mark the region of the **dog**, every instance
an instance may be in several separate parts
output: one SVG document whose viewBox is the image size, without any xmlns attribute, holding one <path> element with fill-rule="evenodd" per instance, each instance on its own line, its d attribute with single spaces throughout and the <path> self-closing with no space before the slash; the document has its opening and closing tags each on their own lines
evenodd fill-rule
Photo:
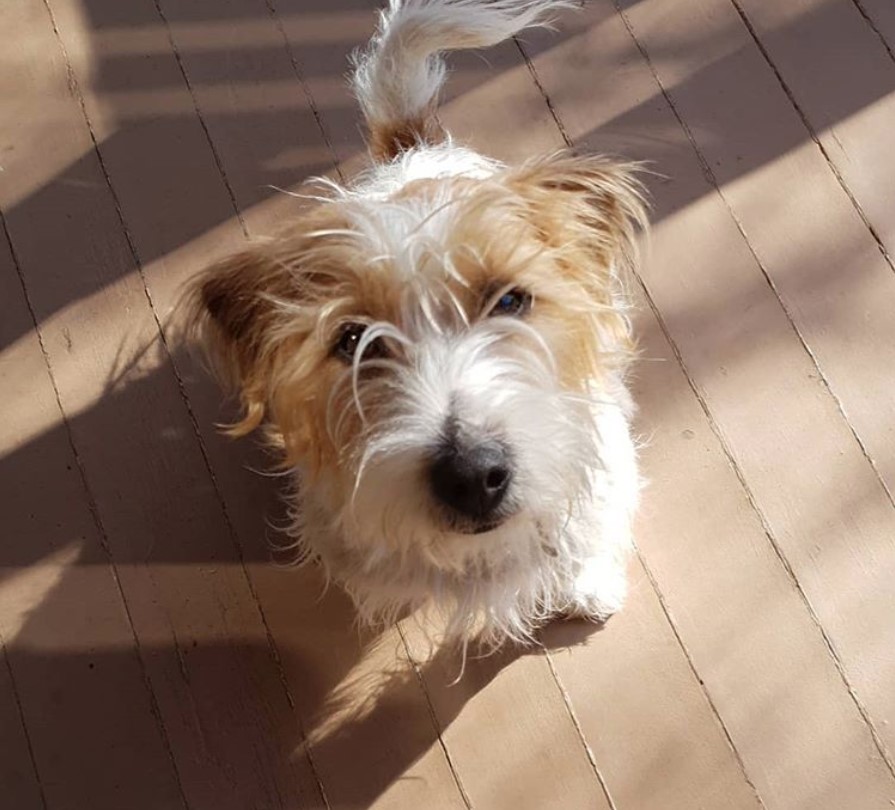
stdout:
<svg viewBox="0 0 895 810">
<path fill-rule="evenodd" d="M 191 294 L 192 323 L 218 375 L 238 393 L 242 412 L 229 432 L 243 436 L 261 425 L 295 482 L 289 508 L 295 545 L 349 593 L 363 622 L 390 622 L 412 610 L 436 615 L 444 639 L 495 647 L 508 640 L 532 643 L 537 627 L 559 614 L 603 621 L 622 606 L 634 514 L 640 489 L 626 375 L 635 352 L 626 292 L 646 218 L 636 165 L 562 152 L 510 167 L 457 144 L 443 129 L 434 112 L 446 76 L 445 51 L 494 45 L 531 26 L 547 25 L 552 12 L 575 5 L 567 0 L 391 0 L 367 49 L 355 55 L 352 84 L 367 124 L 371 166 L 348 185 L 320 179 L 321 195 L 286 230 L 210 267 L 197 278 Z"/>
</svg>

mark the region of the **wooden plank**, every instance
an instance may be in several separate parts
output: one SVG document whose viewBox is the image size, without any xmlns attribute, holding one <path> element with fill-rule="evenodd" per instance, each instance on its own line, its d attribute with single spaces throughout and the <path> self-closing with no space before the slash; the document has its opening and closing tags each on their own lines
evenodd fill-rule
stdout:
<svg viewBox="0 0 895 810">
<path fill-rule="evenodd" d="M 667 622 L 658 598 L 642 567 L 635 561 L 630 570 L 630 594 L 625 608 L 598 633 L 574 623 L 550 625 L 544 633 L 545 643 L 557 650 L 551 654 L 555 669 L 574 709 L 578 721 L 602 773 L 615 807 L 710 808 L 758 808 L 762 806 L 724 737 L 724 733 Z"/>
<path fill-rule="evenodd" d="M 804 505 L 794 505 L 790 517 L 810 519 L 810 532 L 819 528 L 809 509 L 832 502 L 827 487 L 804 470 L 825 468 L 843 452 L 855 467 L 855 486 L 873 500 L 878 489 L 825 387 L 817 381 L 812 367 L 723 204 L 710 185 L 644 63 L 609 3 L 592 5 L 584 18 L 569 17 L 563 24 L 576 25 L 581 34 L 566 47 L 547 51 L 535 59 L 536 70 L 570 136 L 587 147 L 619 150 L 648 161 L 668 179 L 652 182 L 656 225 L 644 277 L 695 384 L 725 440 L 737 439 L 733 456 L 740 461 L 741 447 L 752 446 L 742 465 L 751 486 L 760 478 L 757 455 L 762 453 L 766 477 L 769 460 L 789 470 L 773 477 L 773 486 L 784 493 L 797 481 L 814 480 L 826 493 L 805 493 Z M 672 614 L 679 617 L 682 638 L 763 799 L 791 807 L 827 789 L 825 801 L 875 806 L 891 793 L 892 781 L 857 708 L 853 704 L 800 597 L 775 560 L 775 548 L 763 543 L 755 516 L 740 530 L 752 534 L 744 561 L 732 536 L 725 555 L 714 547 L 732 534 L 732 515 L 743 508 L 742 497 L 701 491 L 689 517 L 674 513 L 674 487 L 681 488 L 680 447 L 666 456 L 669 495 L 658 494 L 672 510 L 659 536 L 648 528 L 640 539 Z M 693 536 L 694 549 L 706 549 L 693 557 L 667 548 L 669 527 L 693 524 L 707 534 Z M 879 547 L 888 514 L 879 499 L 869 522 L 862 526 L 864 541 Z M 715 444 L 710 475 L 692 470 L 702 488 L 711 486 L 726 466 Z M 673 400 L 660 382 L 653 396 L 661 405 L 656 424 L 661 425 Z M 807 667 L 767 666 L 766 651 L 777 648 L 784 662 L 796 657 Z M 692 412 L 679 421 L 678 436 L 697 438 Z M 717 559 L 717 566 L 699 564 L 706 591 L 693 585 L 694 560 Z M 774 607 L 774 623 L 756 626 L 755 615 L 765 605 Z M 803 690 L 806 671 L 823 697 L 806 700 Z M 781 643 L 780 628 L 801 627 L 793 645 Z M 769 706 L 791 718 L 783 736 Z M 674 18 L 652 24 L 654 35 L 674 29 Z M 725 611 L 708 599 L 716 580 Z M 798 461 L 817 448 L 823 458 L 805 466 Z M 725 505 L 726 515 L 712 515 L 705 506 Z M 741 670 L 724 663 L 733 648 Z M 723 31 L 712 31 L 705 41 L 726 40 Z M 687 20 L 688 36 L 700 31 L 694 18 Z M 778 520 L 773 537 L 781 539 L 784 527 Z M 750 93 L 729 93 L 740 104 Z M 740 88 L 730 75 L 722 86 Z M 830 597 L 843 588 L 830 581 Z M 646 14 L 648 3 L 628 11 Z M 730 591 L 731 583 L 741 583 L 741 592 Z M 659 344 L 652 343 L 649 356 L 657 354 Z M 754 675 L 745 685 L 742 670 Z M 707 14 L 705 26 L 717 18 Z"/>
<path fill-rule="evenodd" d="M 275 193 L 271 186 L 291 189 L 309 177 L 332 169 L 332 155 L 323 137 L 289 49 L 289 43 L 263 0 L 199 0 L 186 7 L 181 3 L 162 0 L 158 6 L 169 26 L 172 46 L 189 83 L 190 91 L 235 200 L 235 205 L 244 217 L 252 218 L 252 208 Z M 230 21 L 233 44 L 214 50 L 196 50 L 180 40 L 179 26 L 190 19 L 213 20 Z M 254 21 L 256 28 L 265 22 L 268 30 L 263 48 L 239 41 L 238 33 L 247 21 Z M 262 232 L 272 224 L 262 218 L 249 229 Z M 130 86 L 132 81 L 118 77 L 122 87 Z M 171 54 L 159 54 L 156 59 L 171 58 Z"/>
<path fill-rule="evenodd" d="M 162 730 L 156 720 L 129 621 L 97 527 L 94 522 L 37 337 L 33 330 L 14 262 L 4 235 L 0 244 L 0 345 L 12 344 L 0 354 L 0 387 L 3 391 L 5 417 L 0 423 L 0 490 L 3 494 L 3 545 L 0 560 L 0 635 L 6 646 L 0 666 L 4 717 L 0 721 L 3 751 L 0 781 L 9 807 L 41 806 L 45 796 L 47 808 L 78 806 L 116 810 L 126 803 L 141 808 L 184 806 Z M 19 719 L 6 715 L 21 710 L 36 762 L 32 765 Z M 15 678 L 15 705 L 7 703 Z M 40 773 L 41 789 L 35 783 L 34 767 Z M 85 729 L 89 729 L 89 745 L 84 743 Z M 37 436 L 23 443 L 22 436 Z"/>
<path fill-rule="evenodd" d="M 253 566 L 253 574 L 289 682 L 303 687 L 294 691 L 295 703 L 306 721 L 311 752 L 332 807 L 408 808 L 413 807 L 461 808 L 466 807 L 441 747 L 418 682 L 400 638 L 393 629 L 381 634 L 356 630 L 354 609 L 347 597 L 335 586 L 325 589 L 317 569 L 310 567 L 284 570 L 268 565 Z"/>
<path fill-rule="evenodd" d="M 775 7 L 749 0 L 735 0 L 734 5 L 740 12 L 786 90 L 823 146 L 828 158 L 890 251 L 895 240 L 895 225 L 884 189 L 892 185 L 894 172 L 885 132 L 895 117 L 895 63 L 878 35 L 852 0 L 797 0 L 782 7 Z M 737 41 L 748 41 L 743 35 Z"/>
<path fill-rule="evenodd" d="M 860 702 L 865 707 L 893 768 L 895 733 L 885 721 L 895 712 L 895 694 L 883 684 L 895 680 L 895 626 L 887 619 L 895 613 L 895 594 L 888 585 L 895 570 L 895 516 L 890 495 L 877 479 L 892 480 L 893 404 L 885 370 L 895 361 L 895 331 L 890 304 L 895 298 L 895 277 L 804 130 L 801 144 L 773 162 L 721 187 L 724 199 L 762 265 L 737 278 L 715 269 L 711 278 L 700 279 L 702 300 L 718 308 L 718 318 L 695 334 L 688 325 L 686 341 L 694 376 L 718 399 L 710 404 L 762 511 L 830 639 Z M 692 34 L 700 19 L 734 27 L 741 49 L 720 62 L 709 49 L 690 50 L 684 63 L 676 62 L 677 79 L 665 75 L 669 67 L 663 58 L 653 61 L 660 78 L 674 86 L 670 96 L 721 183 L 738 157 L 750 163 L 776 139 L 789 141 L 801 123 L 727 3 L 691 3 L 672 20 L 649 4 L 630 10 L 631 23 L 647 50 L 666 47 Z M 677 324 L 683 324 L 682 296 L 695 294 L 670 276 L 663 280 Z M 811 355 L 798 351 L 793 340 L 785 353 L 777 351 L 794 326 Z M 711 93 L 720 84 L 741 88 L 736 97 Z M 787 310 L 778 308 L 761 273 L 765 273 Z M 735 320 L 731 329 L 720 318 L 724 306 Z M 742 128 L 751 121 L 763 125 L 747 137 Z M 747 405 L 742 396 L 743 385 L 750 393 Z M 691 75 L 681 83 L 680 71 Z"/>
<path fill-rule="evenodd" d="M 755 227 L 755 188 L 767 189 L 764 197 L 771 198 L 766 177 L 756 177 L 727 195 L 747 231 L 755 233 L 752 242 L 838 398 L 890 491 L 895 491 L 895 462 L 891 449 L 895 441 L 895 408 L 885 376 L 878 372 L 895 362 L 895 330 L 890 305 L 895 296 L 892 259 L 887 263 L 875 249 L 875 240 L 860 220 L 862 215 L 891 256 L 895 253 L 895 224 L 890 191 L 895 185 L 895 170 L 889 133 L 895 118 L 895 63 L 850 0 L 823 3 L 801 0 L 775 9 L 749 0 L 740 3 L 770 60 L 823 149 L 823 155 L 808 146 L 784 157 L 775 167 L 777 175 L 800 180 L 795 194 L 774 193 L 773 202 L 784 220 L 795 219 L 800 225 L 785 241 L 772 229 Z M 763 140 L 781 136 L 783 130 L 800 130 L 800 123 L 779 91 L 757 106 L 722 108 L 721 126 L 730 131 L 748 115 L 781 116 L 772 129 L 763 126 Z M 748 161 L 753 144 L 749 142 L 722 146 L 706 144 L 706 154 L 724 183 L 733 151 Z M 848 201 L 825 162 L 825 157 L 861 210 L 860 216 L 847 211 Z M 742 29 L 736 43 L 746 48 L 750 36 Z M 830 220 L 838 223 L 835 232 L 825 227 Z M 811 210 L 814 215 L 808 221 L 799 213 Z"/>
<path fill-rule="evenodd" d="M 235 207 L 251 233 L 267 233 L 295 210 L 295 202 L 264 187 L 267 183 L 286 188 L 322 168 L 319 155 L 332 159 L 306 101 L 281 35 L 264 2 L 237 0 L 228 3 L 162 4 L 175 51 L 155 53 L 149 76 L 143 61 L 115 62 L 116 87 L 162 86 L 177 110 L 194 102 L 201 117 L 176 134 L 151 126 L 152 141 L 140 134 L 147 126 L 140 120 L 118 123 L 109 133 L 102 129 L 109 118 L 101 96 L 85 95 L 86 111 L 104 139 L 100 149 L 138 255 L 156 259 L 143 265 L 148 288 L 173 342 L 179 324 L 167 321 L 180 295 L 180 285 L 218 253 L 233 248 L 242 236 L 235 220 L 201 236 L 204 223 L 226 218 Z M 246 470 L 270 468 L 272 461 L 246 443 L 238 445 L 216 433 L 215 426 L 232 414 L 222 414 L 217 389 L 183 357 L 176 359 L 198 423 L 200 434 L 243 556 L 252 562 L 249 575 L 265 616 L 265 622 L 284 664 L 286 684 L 303 725 L 312 733 L 331 690 L 351 691 L 342 681 L 349 675 L 364 697 L 385 690 L 395 681 L 389 657 L 381 652 L 400 640 L 393 632 L 376 642 L 361 643 L 352 625 L 353 616 L 335 594 L 320 603 L 318 597 L 324 587 L 316 571 L 269 570 L 266 517 L 274 511 L 280 484 Z M 336 806 L 417 807 L 434 791 L 441 807 L 463 806 L 417 682 L 402 682 L 393 695 L 388 691 L 373 718 L 358 722 L 346 716 L 344 727 L 313 744 L 310 753 L 329 801 Z M 233 35 L 230 47 L 198 51 L 177 40 L 183 25 L 194 19 L 227 22 L 237 28 L 250 21 L 263 40 L 279 44 L 260 51 L 245 51 Z M 97 18 L 112 18 L 115 3 L 93 3 Z M 72 5 L 56 2 L 64 37 Z M 176 170 L 158 171 L 157 163 L 178 151 Z M 291 141 L 302 145 L 300 156 L 279 161 Z M 142 20 L 153 14 L 150 2 L 132 7 Z M 370 746 L 370 730 L 390 740 L 389 745 Z M 171 205 L 187 189 L 190 199 Z M 282 94 L 282 81 L 289 81 L 292 91 Z"/>
<path fill-rule="evenodd" d="M 105 178 L 91 147 L 74 85 L 63 109 L 67 125 L 46 141 L 48 149 L 77 142 L 86 158 L 6 212 L 9 229 L 42 332 L 76 447 L 103 522 L 188 802 L 195 807 L 316 806 L 322 802 L 306 757 L 292 756 L 301 739 L 256 605 L 230 539 L 230 534 L 170 364 L 154 355 L 159 333 Z M 185 190 L 207 164 L 213 178 L 217 170 L 206 151 L 191 153 L 186 143 L 163 156 L 139 149 L 166 129 L 167 122 L 153 121 L 121 149 L 134 161 L 155 157 L 141 167 L 147 178 L 170 168 L 180 171 Z M 31 54 L 30 65 L 52 63 L 55 75 L 67 80 L 49 18 L 42 29 L 10 46 Z M 16 143 L 28 138 L 27 117 L 3 118 L 4 136 Z M 32 13 L 35 5 L 20 1 L 4 8 L 9 23 Z M 184 210 L 184 193 L 179 199 L 153 199 L 173 217 Z M 141 751 L 122 745 L 121 755 L 145 769 Z M 186 120 L 174 129 L 186 139 L 198 122 Z M 27 89 L 34 69 L 20 69 L 17 80 Z M 31 104 L 41 106 L 45 99 L 32 90 Z M 102 700 L 84 703 L 101 712 Z M 117 805 L 140 803 L 139 795 Z"/>
<path fill-rule="evenodd" d="M 455 648 L 439 648 L 431 642 L 432 631 L 409 618 L 402 625 L 413 657 L 425 682 L 444 740 L 472 807 L 607 808 L 611 806 L 595 769 L 590 762 L 542 651 L 509 647 L 492 656 L 478 659 L 473 648 L 466 662 Z"/>
</svg>

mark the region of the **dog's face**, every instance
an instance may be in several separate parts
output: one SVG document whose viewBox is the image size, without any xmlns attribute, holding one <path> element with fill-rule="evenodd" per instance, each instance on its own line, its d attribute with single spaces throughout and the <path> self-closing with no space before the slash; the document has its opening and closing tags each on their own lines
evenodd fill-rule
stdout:
<svg viewBox="0 0 895 810">
<path fill-rule="evenodd" d="M 571 506 L 586 490 L 588 468 L 598 461 L 598 441 L 590 414 L 592 405 L 630 349 L 628 325 L 622 308 L 619 274 L 631 260 L 634 225 L 643 218 L 637 191 L 626 171 L 602 160 L 565 157 L 498 172 L 484 180 L 461 176 L 414 180 L 384 198 L 346 191 L 319 205 L 288 233 L 214 267 L 199 281 L 197 300 L 214 360 L 239 389 L 246 416 L 234 429 L 244 433 L 266 420 L 289 465 L 298 468 L 303 486 L 346 544 L 370 553 L 414 553 L 445 569 L 465 566 L 472 552 L 523 528 L 536 533 L 567 518 Z"/>
</svg>

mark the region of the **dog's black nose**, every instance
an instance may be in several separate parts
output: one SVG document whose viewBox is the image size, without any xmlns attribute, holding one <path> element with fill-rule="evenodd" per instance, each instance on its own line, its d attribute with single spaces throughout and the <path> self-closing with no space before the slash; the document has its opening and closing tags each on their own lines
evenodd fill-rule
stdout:
<svg viewBox="0 0 895 810">
<path fill-rule="evenodd" d="M 487 441 L 464 446 L 454 440 L 440 448 L 436 455 L 430 468 L 430 479 L 432 491 L 437 500 L 457 513 L 478 523 L 483 523 L 492 518 L 506 496 L 512 477 L 510 454 L 502 444 L 496 441 Z"/>
</svg>

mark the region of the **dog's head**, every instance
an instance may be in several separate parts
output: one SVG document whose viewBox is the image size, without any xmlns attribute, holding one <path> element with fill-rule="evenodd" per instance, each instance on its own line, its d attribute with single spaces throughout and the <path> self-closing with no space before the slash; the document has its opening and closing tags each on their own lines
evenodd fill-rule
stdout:
<svg viewBox="0 0 895 810">
<path fill-rule="evenodd" d="M 195 301 L 203 336 L 216 367 L 238 390 L 245 413 L 232 430 L 241 435 L 265 422 L 289 465 L 298 469 L 305 493 L 349 545 L 375 553 L 416 551 L 443 568 L 462 565 L 462 555 L 521 525 L 538 531 L 567 517 L 570 506 L 586 491 L 589 468 L 599 461 L 591 407 L 611 384 L 632 347 L 621 279 L 634 256 L 634 231 L 644 217 L 637 186 L 627 168 L 602 159 L 558 156 L 516 168 L 498 169 L 485 177 L 455 176 L 415 179 L 381 194 L 338 190 L 287 232 L 210 268 L 197 282 Z"/>
</svg>

